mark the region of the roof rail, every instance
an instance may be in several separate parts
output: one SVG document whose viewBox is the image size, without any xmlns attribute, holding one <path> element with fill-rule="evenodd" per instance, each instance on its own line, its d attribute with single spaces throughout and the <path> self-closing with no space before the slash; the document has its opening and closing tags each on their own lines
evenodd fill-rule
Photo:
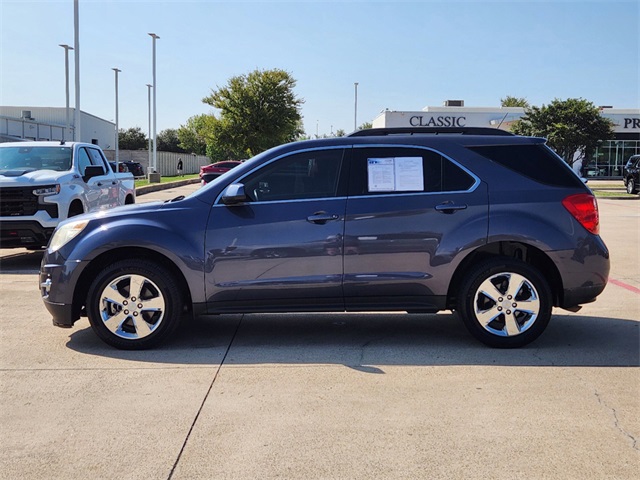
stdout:
<svg viewBox="0 0 640 480">
<path fill-rule="evenodd" d="M 436 135 L 443 134 L 482 135 L 507 136 L 513 136 L 513 133 L 495 128 L 481 127 L 399 127 L 397 128 L 375 128 L 359 130 L 351 133 L 347 137 L 354 137 L 379 136 L 399 134 L 409 135 L 418 134 L 432 134 Z"/>
</svg>

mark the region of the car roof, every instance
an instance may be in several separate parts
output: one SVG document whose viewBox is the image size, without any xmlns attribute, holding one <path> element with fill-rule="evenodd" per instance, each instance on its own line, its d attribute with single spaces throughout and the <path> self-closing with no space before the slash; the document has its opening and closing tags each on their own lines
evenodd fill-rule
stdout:
<svg viewBox="0 0 640 480">
<path fill-rule="evenodd" d="M 98 147 L 97 145 L 91 144 L 84 142 L 71 142 L 49 141 L 26 141 L 22 142 L 10 142 L 0 143 L 0 148 L 3 147 L 56 147 L 54 146 L 63 147 L 72 147 L 76 145 L 90 146 L 94 147 Z"/>
<path fill-rule="evenodd" d="M 319 148 L 331 146 L 345 146 L 360 145 L 364 146 L 387 145 L 420 146 L 437 148 L 455 144 L 466 146 L 500 145 L 543 144 L 547 142 L 545 138 L 498 134 L 496 135 L 479 134 L 441 133 L 437 134 L 425 133 L 403 133 L 365 135 L 359 135 L 308 140 L 286 144 L 275 149 L 291 150 L 298 149 L 302 146 L 308 148 Z"/>
</svg>

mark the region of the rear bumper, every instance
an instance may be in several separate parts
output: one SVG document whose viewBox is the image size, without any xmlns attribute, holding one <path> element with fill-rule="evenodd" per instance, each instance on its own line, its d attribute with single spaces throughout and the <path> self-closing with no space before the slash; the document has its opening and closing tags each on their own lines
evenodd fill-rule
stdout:
<svg viewBox="0 0 640 480">
<path fill-rule="evenodd" d="M 556 265 L 560 266 L 559 271 L 562 272 L 563 294 L 558 306 L 562 308 L 569 308 L 592 302 L 601 294 L 607 284 L 610 270 L 610 263 L 609 252 L 605 244 L 599 236 L 591 236 L 583 239 L 579 248 L 571 251 L 556 252 L 555 259 Z"/>
</svg>

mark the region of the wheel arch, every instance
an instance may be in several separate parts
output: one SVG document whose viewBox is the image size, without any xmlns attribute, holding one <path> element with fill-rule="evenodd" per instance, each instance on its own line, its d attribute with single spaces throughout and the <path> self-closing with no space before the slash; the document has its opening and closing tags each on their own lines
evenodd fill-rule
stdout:
<svg viewBox="0 0 640 480">
<path fill-rule="evenodd" d="M 69 204 L 69 206 L 67 212 L 67 218 L 71 218 L 73 216 L 81 214 L 86 212 L 86 209 L 83 201 L 79 198 L 74 198 Z M 72 216 L 72 211 L 75 212 Z"/>
<path fill-rule="evenodd" d="M 552 294 L 554 307 L 562 304 L 563 296 L 563 284 L 561 275 L 551 258 L 539 249 L 526 243 L 509 241 L 500 241 L 485 245 L 473 251 L 458 266 L 450 283 L 447 295 L 447 308 L 454 309 L 457 302 L 457 294 L 469 271 L 477 264 L 493 257 L 506 257 L 520 260 L 536 268 L 549 283 Z"/>
<path fill-rule="evenodd" d="M 74 292 L 73 304 L 74 308 L 74 314 L 77 318 L 85 306 L 88 293 L 91 284 L 96 275 L 104 268 L 108 265 L 118 261 L 130 259 L 144 259 L 159 264 L 171 272 L 177 283 L 184 301 L 184 305 L 190 310 L 192 309 L 192 297 L 186 280 L 182 272 L 174 262 L 164 255 L 154 250 L 141 247 L 122 247 L 109 250 L 101 254 L 91 261 L 83 271 L 76 283 L 77 287 Z"/>
</svg>

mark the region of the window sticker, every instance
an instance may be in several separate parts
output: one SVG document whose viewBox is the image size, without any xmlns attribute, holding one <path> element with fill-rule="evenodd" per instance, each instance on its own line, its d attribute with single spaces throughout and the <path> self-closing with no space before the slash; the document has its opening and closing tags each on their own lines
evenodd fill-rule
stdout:
<svg viewBox="0 0 640 480">
<path fill-rule="evenodd" d="M 394 170 L 394 158 L 370 158 L 368 161 L 368 188 L 370 192 L 387 191 L 395 191 Z"/>
<path fill-rule="evenodd" d="M 374 192 L 407 191 L 422 191 L 424 187 L 422 157 L 392 157 L 390 158 L 369 158 L 367 166 L 368 180 L 368 192 Z"/>
</svg>

